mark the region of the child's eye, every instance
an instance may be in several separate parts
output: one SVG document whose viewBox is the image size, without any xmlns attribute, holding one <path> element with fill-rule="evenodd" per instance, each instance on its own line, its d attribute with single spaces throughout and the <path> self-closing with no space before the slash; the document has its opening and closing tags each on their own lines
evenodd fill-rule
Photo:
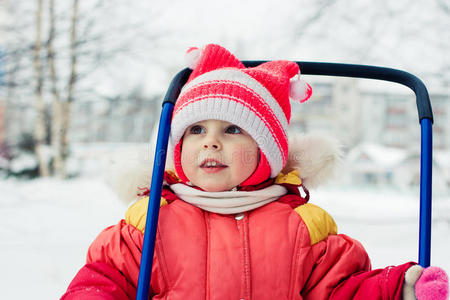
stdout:
<svg viewBox="0 0 450 300">
<path fill-rule="evenodd" d="M 240 128 L 239 127 L 235 125 L 232 125 L 226 128 L 226 133 L 229 134 L 240 134 L 242 132 Z"/>
<path fill-rule="evenodd" d="M 201 126 L 199 125 L 195 125 L 191 127 L 189 131 L 192 134 L 200 134 L 205 133 L 205 129 Z"/>
</svg>

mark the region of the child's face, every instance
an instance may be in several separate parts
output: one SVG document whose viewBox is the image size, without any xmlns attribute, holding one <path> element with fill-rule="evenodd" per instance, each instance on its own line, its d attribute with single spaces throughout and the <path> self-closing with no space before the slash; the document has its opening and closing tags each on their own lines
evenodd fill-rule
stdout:
<svg viewBox="0 0 450 300">
<path fill-rule="evenodd" d="M 181 154 L 181 165 L 185 174 L 192 184 L 201 188 L 206 191 L 213 192 L 230 190 L 238 185 L 250 176 L 256 168 L 258 161 L 258 148 L 256 143 L 250 135 L 237 126 L 225 121 L 215 120 L 208 120 L 197 122 L 186 129 L 183 138 Z"/>
</svg>

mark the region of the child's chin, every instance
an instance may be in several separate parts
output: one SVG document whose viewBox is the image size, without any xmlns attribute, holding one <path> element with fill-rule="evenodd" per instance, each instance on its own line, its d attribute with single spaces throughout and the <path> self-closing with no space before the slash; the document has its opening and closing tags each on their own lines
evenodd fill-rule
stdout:
<svg viewBox="0 0 450 300">
<path fill-rule="evenodd" d="M 206 186 L 201 187 L 204 191 L 209 192 L 219 192 L 228 191 L 232 189 L 221 185 L 204 185 Z"/>
</svg>

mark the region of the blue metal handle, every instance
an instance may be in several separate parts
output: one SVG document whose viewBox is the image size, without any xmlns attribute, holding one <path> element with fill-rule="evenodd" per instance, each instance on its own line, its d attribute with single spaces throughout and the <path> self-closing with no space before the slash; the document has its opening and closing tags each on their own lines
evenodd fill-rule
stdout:
<svg viewBox="0 0 450 300">
<path fill-rule="evenodd" d="M 136 299 L 141 300 L 148 299 L 152 268 L 154 250 L 161 197 L 163 179 L 166 159 L 166 154 L 170 130 L 170 125 L 174 104 L 169 102 L 163 104 L 159 127 L 154 162 L 149 199 L 149 205 L 147 214 L 140 268 Z"/>
<path fill-rule="evenodd" d="M 431 200 L 432 184 L 432 124 L 430 119 L 421 119 L 421 157 L 420 190 L 420 209 L 419 232 L 419 264 L 424 267 L 430 266 L 431 238 L 431 218 L 432 204 Z"/>
</svg>

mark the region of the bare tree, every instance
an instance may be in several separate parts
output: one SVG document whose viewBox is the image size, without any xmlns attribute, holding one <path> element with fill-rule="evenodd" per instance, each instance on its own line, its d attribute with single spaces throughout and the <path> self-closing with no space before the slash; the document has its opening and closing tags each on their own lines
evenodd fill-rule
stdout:
<svg viewBox="0 0 450 300">
<path fill-rule="evenodd" d="M 43 98 L 43 90 L 44 78 L 43 69 L 41 61 L 41 31 L 43 7 L 43 0 L 37 0 L 36 21 L 35 43 L 34 48 L 33 62 L 34 68 L 36 87 L 35 96 L 36 94 L 36 100 L 35 104 L 36 108 L 36 121 L 34 134 L 35 144 L 35 150 L 39 165 L 39 171 L 41 176 L 50 176 L 50 171 L 46 153 L 46 137 L 45 114 L 45 104 Z"/>
<path fill-rule="evenodd" d="M 47 55 L 49 71 L 51 86 L 51 90 L 53 98 L 52 103 L 52 112 L 51 135 L 51 142 L 52 148 L 54 155 L 54 159 L 53 166 L 57 174 L 61 168 L 62 162 L 61 152 L 60 148 L 61 140 L 60 135 L 61 129 L 62 107 L 61 98 L 58 87 L 58 77 L 56 73 L 55 58 L 54 42 L 55 36 L 55 15 L 54 0 L 49 0 L 49 34 L 47 44 Z"/>
<path fill-rule="evenodd" d="M 68 80 L 68 86 L 67 99 L 62 99 L 58 87 L 58 77 L 56 73 L 54 44 L 55 34 L 55 13 L 54 0 L 49 0 L 49 15 L 50 21 L 49 32 L 49 36 L 47 44 L 47 53 L 51 84 L 52 85 L 53 103 L 51 140 L 53 153 L 53 170 L 55 175 L 63 178 L 67 176 L 65 165 L 65 161 L 68 156 L 69 149 L 68 140 L 68 134 L 70 123 L 70 107 L 74 97 L 74 90 L 76 82 L 77 60 L 77 33 L 78 11 L 79 0 L 73 0 L 72 7 L 72 13 L 70 31 L 70 60 L 69 64 L 70 74 Z"/>
<path fill-rule="evenodd" d="M 95 91 L 96 87 L 87 79 L 96 76 L 118 57 L 128 57 L 132 59 L 137 57 L 132 45 L 137 40 L 153 43 L 164 33 L 145 33 L 143 24 L 147 22 L 147 18 L 138 21 L 126 19 L 120 22 L 115 22 L 110 26 L 104 26 L 105 20 L 109 17 L 108 10 L 116 11 L 117 2 L 113 0 L 80 1 L 76 0 L 59 1 L 49 0 L 36 0 L 33 8 L 29 2 L 7 2 L 14 21 L 5 26 L 1 25 L 0 31 L 7 32 L 9 38 L 6 43 L 6 51 L 0 60 L 7 65 L 5 78 L 7 87 L 8 103 L 14 108 L 10 111 L 17 111 L 16 115 L 21 116 L 20 109 L 29 109 L 25 101 L 31 97 L 35 99 L 33 107 L 35 119 L 33 129 L 37 155 L 42 176 L 56 175 L 60 177 L 66 177 L 65 161 L 69 155 L 69 135 L 71 124 L 72 105 L 80 96 L 89 98 L 110 97 L 110 95 L 103 96 Z M 31 11 L 35 17 L 32 22 L 26 18 L 16 18 L 16 16 L 29 16 Z M 26 123 L 14 120 L 18 131 Z M 32 29 L 35 37 L 30 41 L 29 33 Z M 31 84 L 35 87 L 29 90 Z"/>
<path fill-rule="evenodd" d="M 433 62 L 448 55 L 442 53 L 447 52 L 450 39 L 446 38 L 445 31 L 449 26 L 449 2 L 444 0 L 436 0 L 427 2 L 406 0 L 391 1 L 385 0 L 375 1 L 363 0 L 359 1 L 343 0 L 319 0 L 310 2 L 305 12 L 298 13 L 294 9 L 287 25 L 290 45 L 302 49 L 314 48 L 316 55 L 332 56 L 333 58 L 357 63 L 389 65 L 393 67 L 404 68 L 416 73 L 425 72 L 437 72 L 442 74 L 442 68 L 427 66 L 426 61 Z M 305 6 L 305 0 L 298 0 L 298 6 Z M 311 43 L 316 43 L 311 48 Z"/>
</svg>

